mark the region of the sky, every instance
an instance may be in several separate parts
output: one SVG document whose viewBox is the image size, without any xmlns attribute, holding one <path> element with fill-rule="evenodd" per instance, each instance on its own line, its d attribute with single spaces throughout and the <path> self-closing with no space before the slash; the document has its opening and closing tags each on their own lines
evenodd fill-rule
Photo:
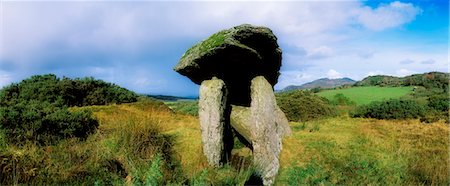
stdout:
<svg viewBox="0 0 450 186">
<path fill-rule="evenodd" d="M 230 1 L 226 2 L 208 1 L 10 1 L 0 0 L 0 87 L 19 82 L 33 75 L 51 73 L 72 78 L 89 76 L 111 82 L 142 94 L 157 94 L 181 96 L 198 96 L 198 87 L 187 78 L 176 73 L 173 68 L 187 49 L 218 31 L 245 23 L 268 27 L 272 29 L 283 52 L 283 57 L 279 80 L 274 89 L 278 90 L 290 85 L 299 85 L 321 78 L 340 78 L 345 77 L 360 80 L 367 76 L 381 74 L 386 75 L 403 76 L 432 71 L 448 72 L 449 58 L 449 7 L 448 0 L 388 1 L 384 0 L 370 1 L 288 1 L 279 2 L 263 1 Z"/>
</svg>

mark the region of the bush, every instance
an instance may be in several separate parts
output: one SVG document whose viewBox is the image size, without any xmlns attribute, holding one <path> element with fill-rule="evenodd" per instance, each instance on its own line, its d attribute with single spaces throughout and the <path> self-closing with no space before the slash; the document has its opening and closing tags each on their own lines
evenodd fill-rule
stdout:
<svg viewBox="0 0 450 186">
<path fill-rule="evenodd" d="M 135 93 L 113 84 L 91 78 L 76 79 L 64 78 L 60 79 L 51 73 L 47 75 L 36 75 L 24 80 L 17 84 L 12 84 L 0 90 L 0 129 L 4 129 L 8 142 L 19 143 L 23 143 L 26 141 L 34 141 L 42 144 L 53 143 L 60 139 L 75 137 L 84 139 L 98 127 L 98 123 L 92 116 L 91 112 L 84 110 L 70 112 L 67 107 L 74 106 L 97 105 L 115 103 L 136 102 L 137 96 Z"/>
<path fill-rule="evenodd" d="M 339 94 L 336 94 L 330 102 L 332 102 L 330 103 L 334 105 L 345 106 L 356 105 L 356 103 L 348 98 L 349 97 L 343 96 L 345 95 L 341 93 L 337 93 Z"/>
<path fill-rule="evenodd" d="M 332 116 L 336 115 L 336 111 L 333 107 L 329 105 L 328 100 L 320 97 L 312 93 L 307 91 L 302 91 L 296 90 L 294 91 L 279 93 L 276 95 L 277 103 L 281 109 L 286 115 L 290 121 L 304 121 L 326 117 Z"/>
<path fill-rule="evenodd" d="M 428 106 L 432 109 L 437 111 L 448 112 L 449 110 L 450 99 L 449 95 L 445 94 L 442 94 L 438 95 L 434 95 L 429 97 L 428 102 Z"/>
<path fill-rule="evenodd" d="M 379 119 L 411 119 L 420 117 L 425 115 L 426 107 L 423 105 L 421 105 L 415 101 L 411 100 L 404 100 L 392 99 L 387 101 L 379 102 L 373 102 L 367 105 L 358 106 L 355 111 L 350 115 L 353 117 L 376 118 Z"/>
<path fill-rule="evenodd" d="M 91 112 L 85 110 L 70 112 L 65 106 L 60 106 L 56 103 L 42 102 L 34 100 L 29 101 L 18 101 L 7 107 L 0 107 L 0 128 L 5 131 L 7 141 L 11 143 L 23 143 L 26 141 L 35 141 L 42 144 L 52 143 L 60 139 L 72 137 L 85 138 L 90 134 L 98 127 L 98 123 L 92 116 Z"/>
<path fill-rule="evenodd" d="M 125 103 L 137 101 L 137 95 L 133 92 L 126 89 L 110 83 L 107 83 L 101 80 L 96 80 L 91 77 L 79 79 L 72 79 L 65 77 L 61 79 L 52 74 L 45 75 L 37 75 L 24 80 L 20 83 L 7 86 L 0 91 L 0 106 L 6 106 L 12 99 L 46 101 L 52 103 L 61 100 L 64 105 L 71 106 L 101 105 L 115 103 Z"/>
</svg>

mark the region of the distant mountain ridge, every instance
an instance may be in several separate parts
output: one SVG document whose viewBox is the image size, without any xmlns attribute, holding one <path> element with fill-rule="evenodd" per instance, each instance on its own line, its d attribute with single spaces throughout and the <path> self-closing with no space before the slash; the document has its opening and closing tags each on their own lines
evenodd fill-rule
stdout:
<svg viewBox="0 0 450 186">
<path fill-rule="evenodd" d="M 352 85 L 356 83 L 356 81 L 349 78 L 344 78 L 332 79 L 326 78 L 323 78 L 315 80 L 314 81 L 303 84 L 299 86 L 297 85 L 292 85 L 288 86 L 281 90 L 282 91 L 286 91 L 302 89 L 310 89 L 318 87 L 323 88 L 332 88 L 344 85 Z"/>
</svg>

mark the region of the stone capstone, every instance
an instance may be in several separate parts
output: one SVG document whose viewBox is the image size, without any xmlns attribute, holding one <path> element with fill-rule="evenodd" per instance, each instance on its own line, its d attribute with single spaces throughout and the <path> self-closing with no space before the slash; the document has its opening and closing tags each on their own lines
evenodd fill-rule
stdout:
<svg viewBox="0 0 450 186">
<path fill-rule="evenodd" d="M 281 50 L 278 45 L 276 37 L 269 28 L 254 26 L 246 24 L 218 32 L 214 34 L 205 40 L 198 43 L 185 52 L 178 63 L 174 68 L 175 71 L 191 79 L 194 83 L 199 84 L 203 81 L 216 77 L 223 80 L 227 85 L 229 92 L 229 98 L 231 103 L 239 105 L 244 105 L 248 106 L 250 102 L 249 97 L 250 90 L 249 89 L 251 79 L 257 76 L 263 76 L 270 82 L 272 86 L 276 84 L 279 74 L 279 70 L 281 66 Z"/>
</svg>

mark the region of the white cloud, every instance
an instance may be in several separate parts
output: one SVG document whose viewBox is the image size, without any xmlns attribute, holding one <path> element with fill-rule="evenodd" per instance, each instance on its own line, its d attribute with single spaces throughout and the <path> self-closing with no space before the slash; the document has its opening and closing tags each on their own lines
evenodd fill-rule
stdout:
<svg viewBox="0 0 450 186">
<path fill-rule="evenodd" d="M 357 54 L 360 58 L 367 59 L 373 57 L 375 53 L 375 51 L 371 50 L 367 51 L 358 51 Z"/>
<path fill-rule="evenodd" d="M 368 7 L 367 6 L 357 10 L 356 13 L 357 20 L 368 29 L 379 31 L 382 30 L 392 28 L 403 25 L 403 24 L 408 23 L 415 19 L 416 16 L 423 11 L 418 7 L 417 7 L 410 3 L 404 3 L 396 1 L 386 5 L 381 5 L 375 9 Z"/>
<path fill-rule="evenodd" d="M 395 75 L 401 77 L 407 76 L 410 75 L 417 73 L 417 72 L 405 69 L 400 69 L 396 71 Z"/>
<path fill-rule="evenodd" d="M 313 59 L 319 59 L 329 57 L 333 55 L 333 51 L 330 47 L 326 46 L 321 46 L 317 48 L 315 48 L 310 52 L 307 55 L 308 58 Z"/>
<path fill-rule="evenodd" d="M 279 82 L 276 84 L 275 89 L 278 90 L 282 89 L 290 85 L 301 85 L 305 83 L 309 82 L 315 79 L 317 77 L 315 77 L 310 74 L 300 71 L 282 71 L 280 76 L 279 78 Z"/>
<path fill-rule="evenodd" d="M 366 74 L 368 75 L 365 75 L 365 77 L 378 75 L 382 75 L 386 74 L 382 71 L 376 70 L 378 71 L 371 71 Z"/>
<path fill-rule="evenodd" d="M 404 64 L 410 64 L 414 63 L 414 61 L 410 59 L 407 59 L 400 61 L 400 64 L 406 65 Z"/>
<path fill-rule="evenodd" d="M 343 76 L 342 74 L 333 69 L 330 69 L 327 73 L 327 77 L 330 79 L 335 79 L 342 78 Z"/>
<path fill-rule="evenodd" d="M 365 6 L 362 1 L 333 1 L 317 2 L 311 1 L 291 2 L 128 2 L 12 2 L 8 1 L 3 3 L 0 61 L 14 67 L 16 71 L 9 71 L 15 77 L 0 75 L 0 82 L 17 81 L 16 76 L 17 71 L 25 71 L 29 74 L 37 73 L 35 67 L 47 68 L 56 62 L 47 59 L 60 59 L 63 64 L 53 68 L 62 74 L 75 68 L 66 64 L 74 56 L 84 56 L 79 59 L 89 61 L 82 63 L 77 61 L 72 63 L 79 64 L 88 74 L 94 74 L 105 79 L 132 85 L 136 89 L 148 90 L 152 91 L 159 87 L 169 87 L 182 91 L 187 87 L 177 82 L 181 78 L 170 70 L 170 66 L 175 65 L 177 59 L 166 60 L 167 56 L 181 56 L 184 49 L 205 38 L 216 31 L 244 23 L 267 26 L 273 29 L 283 50 L 283 72 L 276 87 L 281 87 L 293 84 L 302 84 L 324 76 L 333 77 L 342 77 L 338 70 L 347 76 L 350 72 L 359 77 L 371 69 L 378 69 L 393 73 L 394 69 L 399 69 L 398 62 L 408 56 L 417 61 L 430 58 L 436 59 L 436 63 L 428 65 L 431 70 L 436 66 L 446 66 L 446 61 L 431 55 L 415 55 L 397 48 L 390 53 L 385 53 L 391 49 L 373 45 L 366 34 L 402 26 L 414 20 L 421 12 L 420 8 L 409 3 L 394 2 L 373 8 Z M 167 48 L 169 51 L 158 51 L 162 59 L 148 60 L 149 54 L 160 48 Z M 351 46 L 348 41 L 361 40 L 361 44 Z M 408 69 L 419 71 L 422 67 L 408 66 Z M 135 73 L 141 68 L 148 68 L 143 72 Z M 107 56 L 107 59 L 98 59 L 98 56 Z M 90 60 L 95 61 L 100 64 L 90 64 Z M 116 59 L 124 56 L 128 59 L 122 60 Z M 182 83 L 192 83 L 183 79 Z M 86 53 L 93 54 L 86 57 Z M 174 85 L 167 86 L 168 82 Z"/>
<path fill-rule="evenodd" d="M 428 59 L 428 60 L 421 61 L 421 64 L 424 64 L 431 65 L 436 63 L 436 61 L 432 59 Z"/>
</svg>

